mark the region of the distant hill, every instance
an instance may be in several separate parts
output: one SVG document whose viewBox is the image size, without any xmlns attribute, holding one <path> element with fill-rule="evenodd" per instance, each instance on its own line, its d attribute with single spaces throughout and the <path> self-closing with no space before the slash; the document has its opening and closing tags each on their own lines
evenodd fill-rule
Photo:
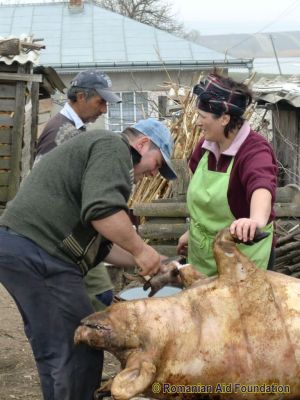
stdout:
<svg viewBox="0 0 300 400">
<path fill-rule="evenodd" d="M 274 57 L 274 51 L 272 47 L 272 43 L 270 37 L 271 34 L 278 57 L 300 57 L 300 31 L 292 31 L 290 32 L 258 33 L 254 35 L 246 34 L 211 35 L 205 36 L 199 35 L 195 41 L 202 45 L 223 53 L 227 53 L 233 57 L 242 58 L 265 58 Z"/>
</svg>

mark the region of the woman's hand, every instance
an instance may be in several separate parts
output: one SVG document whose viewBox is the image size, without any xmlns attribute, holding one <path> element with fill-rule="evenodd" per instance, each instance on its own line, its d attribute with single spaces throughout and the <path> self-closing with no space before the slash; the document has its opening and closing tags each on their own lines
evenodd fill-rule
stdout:
<svg viewBox="0 0 300 400">
<path fill-rule="evenodd" d="M 230 229 L 231 234 L 236 235 L 240 241 L 246 242 L 253 239 L 257 228 L 261 228 L 265 227 L 268 221 L 271 211 L 271 207 L 272 195 L 268 190 L 263 188 L 259 188 L 254 191 L 251 197 L 250 206 L 250 218 L 241 218 L 236 220 L 231 224 Z"/>
<path fill-rule="evenodd" d="M 186 257 L 188 250 L 188 245 L 189 231 L 187 231 L 179 238 L 177 248 L 177 254 L 181 255 L 185 255 Z"/>
<path fill-rule="evenodd" d="M 255 233 L 257 227 L 258 229 L 258 224 L 255 220 L 248 218 L 243 218 L 236 220 L 231 224 L 230 229 L 231 234 L 237 236 L 238 239 L 244 242 L 250 241 L 253 240 Z"/>
</svg>

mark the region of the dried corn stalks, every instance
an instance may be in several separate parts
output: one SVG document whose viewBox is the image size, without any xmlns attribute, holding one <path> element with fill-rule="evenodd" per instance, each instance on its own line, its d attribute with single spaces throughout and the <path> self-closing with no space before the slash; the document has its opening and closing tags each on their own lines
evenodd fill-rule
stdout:
<svg viewBox="0 0 300 400">
<path fill-rule="evenodd" d="M 176 98 L 181 109 L 180 115 L 172 117 L 172 121 L 169 121 L 168 126 L 172 134 L 174 141 L 174 149 L 172 158 L 177 159 L 188 159 L 193 149 L 200 139 L 201 133 L 199 129 L 196 125 L 197 113 L 195 107 L 195 99 L 191 96 L 190 89 L 183 92 L 182 88 L 177 87 L 173 84 L 168 86 L 173 92 L 172 98 Z M 154 178 L 143 178 L 143 180 L 138 183 L 132 196 L 129 202 L 129 206 L 132 207 L 138 203 L 150 202 L 160 198 L 167 198 L 171 197 L 172 191 L 172 187 L 170 182 L 163 178 L 159 174 Z"/>
</svg>

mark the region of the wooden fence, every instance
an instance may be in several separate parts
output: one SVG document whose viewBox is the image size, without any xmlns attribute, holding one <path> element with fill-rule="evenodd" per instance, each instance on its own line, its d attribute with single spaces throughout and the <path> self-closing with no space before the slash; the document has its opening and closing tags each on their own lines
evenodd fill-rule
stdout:
<svg viewBox="0 0 300 400">
<path fill-rule="evenodd" d="M 22 159 L 22 149 L 27 138 L 29 149 L 26 153 L 29 154 L 28 166 L 32 162 L 34 142 L 36 137 L 38 102 L 38 86 L 42 79 L 41 75 L 33 75 L 31 62 L 23 65 L 14 62 L 10 66 L 1 61 L 0 66 L 0 214 L 6 203 L 14 197 L 19 187 L 23 169 L 23 174 L 25 168 L 24 159 Z"/>
</svg>

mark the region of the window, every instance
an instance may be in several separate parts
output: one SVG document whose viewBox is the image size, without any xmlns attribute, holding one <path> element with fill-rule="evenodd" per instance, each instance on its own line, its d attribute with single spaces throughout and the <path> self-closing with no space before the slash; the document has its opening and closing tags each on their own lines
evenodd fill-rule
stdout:
<svg viewBox="0 0 300 400">
<path fill-rule="evenodd" d="M 122 103 L 114 104 L 109 104 L 108 111 L 108 129 L 117 132 L 123 131 L 126 127 L 130 126 L 139 120 L 144 119 L 148 117 L 148 92 L 123 92 L 118 94 L 122 100 Z"/>
</svg>

